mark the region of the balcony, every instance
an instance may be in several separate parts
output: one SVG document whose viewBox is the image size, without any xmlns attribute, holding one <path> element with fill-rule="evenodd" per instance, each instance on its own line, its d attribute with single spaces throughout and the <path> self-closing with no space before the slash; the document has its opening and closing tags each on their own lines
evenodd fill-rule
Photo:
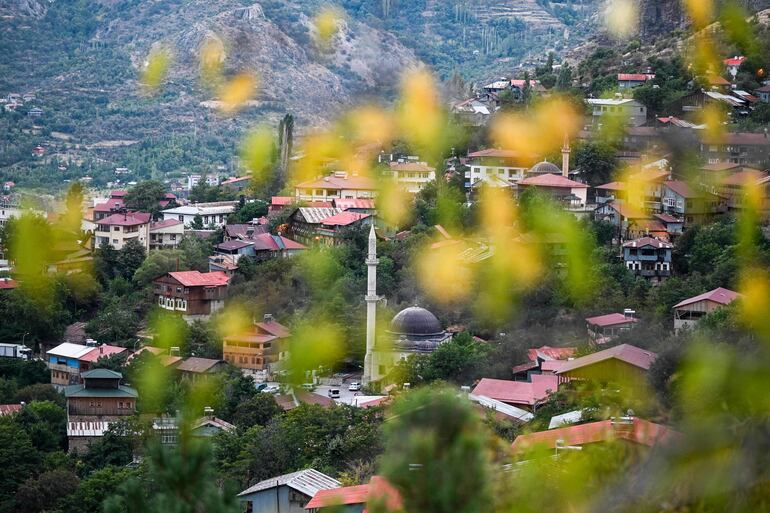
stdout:
<svg viewBox="0 0 770 513">
<path fill-rule="evenodd" d="M 652 270 L 644 269 L 642 270 L 637 270 L 636 273 L 644 277 L 667 277 L 671 276 L 671 270 Z"/>
</svg>

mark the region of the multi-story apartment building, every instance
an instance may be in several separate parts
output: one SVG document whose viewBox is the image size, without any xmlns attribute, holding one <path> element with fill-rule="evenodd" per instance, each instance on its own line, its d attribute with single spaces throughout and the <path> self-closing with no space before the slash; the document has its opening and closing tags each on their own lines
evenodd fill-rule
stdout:
<svg viewBox="0 0 770 513">
<path fill-rule="evenodd" d="M 645 124 L 647 120 L 647 110 L 644 105 L 632 99 L 617 98 L 605 99 L 591 99 L 586 100 L 592 111 L 593 124 L 597 124 L 607 122 L 609 118 L 619 119 L 625 124 L 633 126 L 640 126 Z"/>
<path fill-rule="evenodd" d="M 116 213 L 103 218 L 97 222 L 95 234 L 96 248 L 105 243 L 110 245 L 117 250 L 121 250 L 129 241 L 134 240 L 138 242 L 147 250 L 149 250 L 149 231 L 151 214 L 139 212 L 125 212 L 121 213 Z"/>
<path fill-rule="evenodd" d="M 376 197 L 378 188 L 375 180 L 364 176 L 350 175 L 346 172 L 337 171 L 330 175 L 297 184 L 295 188 L 295 197 L 297 201 L 318 202 L 331 202 L 336 199 L 367 199 Z"/>
<path fill-rule="evenodd" d="M 184 225 L 183 221 L 171 219 L 154 222 L 150 224 L 149 232 L 150 236 L 149 245 L 149 250 L 162 249 L 176 249 L 179 245 L 184 235 Z"/>
<path fill-rule="evenodd" d="M 524 179 L 533 159 L 511 150 L 496 149 L 492 148 L 475 152 L 468 154 L 468 164 L 469 169 L 465 174 L 465 188 L 471 188 L 479 182 L 493 183 L 496 181 L 501 180 L 513 185 Z"/>
<path fill-rule="evenodd" d="M 163 220 L 176 220 L 184 222 L 184 227 L 191 227 L 195 221 L 196 217 L 200 217 L 203 227 L 224 227 L 230 214 L 234 213 L 238 203 L 237 201 L 224 201 L 222 202 L 198 203 L 162 210 Z"/>
<path fill-rule="evenodd" d="M 277 322 L 270 314 L 266 314 L 261 322 L 255 322 L 249 331 L 224 338 L 223 347 L 223 359 L 233 365 L 240 368 L 255 371 L 277 371 L 279 365 L 288 355 L 288 345 L 291 334 L 288 328 Z"/>
<path fill-rule="evenodd" d="M 434 180 L 436 176 L 435 169 L 424 162 L 403 161 L 389 162 L 389 173 L 396 181 L 400 185 L 408 192 L 412 194 L 417 194 L 427 184 Z"/>
</svg>

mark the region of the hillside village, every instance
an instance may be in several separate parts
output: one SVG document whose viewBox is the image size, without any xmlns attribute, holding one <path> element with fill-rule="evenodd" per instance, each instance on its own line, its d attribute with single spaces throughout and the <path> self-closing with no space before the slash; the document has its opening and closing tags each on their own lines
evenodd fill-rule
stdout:
<svg viewBox="0 0 770 513">
<path fill-rule="evenodd" d="M 600 49 L 576 65 L 548 53 L 530 69 L 460 87 L 434 82 L 424 69 L 405 73 L 401 96 L 392 107 L 360 106 L 322 130 L 297 130 L 291 113 L 275 129 L 260 127 L 249 133 L 232 163 L 153 172 L 127 164 L 110 144 L 96 173 L 86 174 L 78 145 L 50 131 L 45 94 L 3 92 L 1 122 L 29 130 L 30 158 L 44 161 L 67 187 L 49 196 L 10 175 L 0 179 L 0 512 L 172 511 L 272 513 L 466 511 L 762 511 L 767 498 L 767 349 L 770 278 L 770 86 L 761 52 L 743 54 L 727 44 L 709 66 L 689 66 L 676 56 L 610 65 L 616 57 Z"/>
</svg>

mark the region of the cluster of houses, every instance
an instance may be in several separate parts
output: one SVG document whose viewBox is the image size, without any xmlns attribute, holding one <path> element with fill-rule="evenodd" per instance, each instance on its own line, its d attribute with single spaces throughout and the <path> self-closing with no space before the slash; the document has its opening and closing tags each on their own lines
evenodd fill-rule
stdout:
<svg viewBox="0 0 770 513">
<path fill-rule="evenodd" d="M 0 104 L 5 112 L 15 112 L 20 109 L 35 103 L 37 101 L 37 97 L 34 92 L 20 93 L 12 92 L 0 98 Z M 26 116 L 34 118 L 40 118 L 43 114 L 43 110 L 36 105 L 26 109 Z"/>
</svg>

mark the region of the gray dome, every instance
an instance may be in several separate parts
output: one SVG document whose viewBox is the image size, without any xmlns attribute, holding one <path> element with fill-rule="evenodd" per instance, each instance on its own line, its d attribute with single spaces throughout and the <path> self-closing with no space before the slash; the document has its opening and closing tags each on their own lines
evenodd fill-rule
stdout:
<svg viewBox="0 0 770 513">
<path fill-rule="evenodd" d="M 416 307 L 409 307 L 396 314 L 392 320 L 390 332 L 394 334 L 412 337 L 438 336 L 444 334 L 441 324 L 434 314 L 424 308 Z"/>
<path fill-rule="evenodd" d="M 546 161 L 543 161 L 536 164 L 530 169 L 529 173 L 534 174 L 555 174 L 559 175 L 563 172 L 558 166 L 550 162 Z"/>
</svg>

